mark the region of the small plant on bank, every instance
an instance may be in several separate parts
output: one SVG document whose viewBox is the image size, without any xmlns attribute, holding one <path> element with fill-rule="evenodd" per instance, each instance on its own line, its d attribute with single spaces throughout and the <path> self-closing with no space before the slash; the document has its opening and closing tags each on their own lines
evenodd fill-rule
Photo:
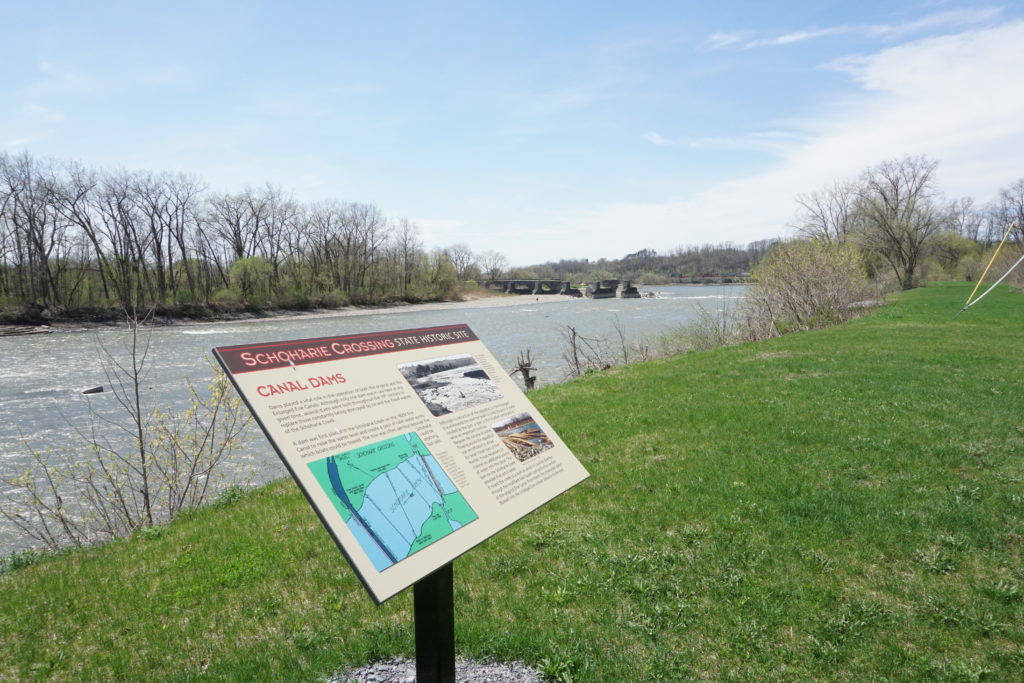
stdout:
<svg viewBox="0 0 1024 683">
<path fill-rule="evenodd" d="M 0 513 L 25 534 L 50 550 L 119 538 L 173 520 L 181 511 L 201 505 L 217 492 L 216 483 L 222 463 L 241 446 L 244 431 L 251 419 L 226 377 L 219 370 L 203 392 L 188 380 L 189 402 L 184 411 L 148 407 L 144 384 L 149 362 L 149 338 L 140 328 L 145 320 L 129 314 L 124 348 L 119 353 L 100 344 L 102 363 L 108 386 L 120 408 L 120 418 L 113 419 L 94 412 L 89 426 L 78 430 L 79 448 L 41 452 L 26 444 L 35 467 L 3 481 L 12 491 L 0 504 Z"/>
<path fill-rule="evenodd" d="M 4 557 L 0 557 L 0 575 L 33 565 L 40 561 L 47 554 L 34 549 L 28 549 L 16 552 Z"/>
</svg>

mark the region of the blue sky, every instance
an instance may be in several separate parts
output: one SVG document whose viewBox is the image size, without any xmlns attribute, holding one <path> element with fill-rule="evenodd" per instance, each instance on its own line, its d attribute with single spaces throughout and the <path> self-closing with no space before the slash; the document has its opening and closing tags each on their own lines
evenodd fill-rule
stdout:
<svg viewBox="0 0 1024 683">
<path fill-rule="evenodd" d="M 725 3 L 619 2 L 293 2 L 92 2 L 6 3 L 0 11 L 0 150 L 103 167 L 191 172 L 220 192 L 270 182 L 307 201 L 328 198 L 376 203 L 388 216 L 414 219 L 428 247 L 465 242 L 475 251 L 497 250 L 519 265 L 569 257 L 614 258 L 645 247 L 664 252 L 681 245 L 762 239 L 790 234 L 797 194 L 817 189 L 888 158 L 924 153 L 940 161 L 939 184 L 949 197 L 972 196 L 981 204 L 1024 173 L 1024 7 L 1019 3 L 903 2 Z"/>
</svg>

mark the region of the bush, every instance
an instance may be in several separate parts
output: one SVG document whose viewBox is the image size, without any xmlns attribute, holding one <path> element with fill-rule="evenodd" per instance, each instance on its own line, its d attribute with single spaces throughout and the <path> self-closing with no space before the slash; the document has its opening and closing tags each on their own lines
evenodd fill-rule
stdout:
<svg viewBox="0 0 1024 683">
<path fill-rule="evenodd" d="M 238 305 L 242 303 L 241 297 L 235 292 L 227 288 L 221 288 L 216 291 L 211 298 L 213 303 L 218 304 Z"/>
<path fill-rule="evenodd" d="M 332 290 L 324 295 L 321 299 L 320 304 L 322 307 L 332 309 L 352 305 L 347 295 L 339 290 Z"/>
<path fill-rule="evenodd" d="M 698 306 L 697 319 L 691 322 L 678 327 L 657 340 L 658 355 L 665 356 L 680 355 L 689 351 L 703 351 L 733 344 L 740 340 L 737 330 L 735 311 L 726 306 L 711 312 L 702 306 Z"/>
<path fill-rule="evenodd" d="M 784 333 L 820 328 L 852 318 L 864 307 L 853 304 L 878 297 L 880 293 L 868 280 L 860 252 L 851 244 L 812 239 L 791 241 L 778 245 L 752 272 L 755 282 L 748 291 L 742 306 L 741 314 L 744 337 L 753 340 L 767 339 Z"/>
<path fill-rule="evenodd" d="M 996 260 L 993 264 L 986 279 L 987 282 L 994 282 L 1004 275 L 1024 254 L 1024 250 L 1019 246 L 1016 248 L 1011 248 L 1015 245 L 1008 244 L 1001 252 Z M 1024 290 L 1024 262 L 1013 270 L 1004 282 L 1005 283 Z"/>
</svg>

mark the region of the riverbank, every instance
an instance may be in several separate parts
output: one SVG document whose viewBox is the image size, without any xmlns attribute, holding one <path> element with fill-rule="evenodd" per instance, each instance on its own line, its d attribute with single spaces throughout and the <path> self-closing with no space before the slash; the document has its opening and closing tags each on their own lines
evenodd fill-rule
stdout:
<svg viewBox="0 0 1024 683">
<path fill-rule="evenodd" d="M 951 322 L 971 286 L 942 284 L 901 294 L 881 310 L 839 327 L 618 368 L 538 390 L 530 398 L 590 471 L 592 478 L 455 562 L 458 653 L 470 659 L 516 661 L 578 680 L 972 680 L 1015 680 L 1024 662 L 1024 428 L 1019 407 L 1024 404 L 1024 296 L 1005 289 Z M 339 670 L 412 653 L 411 595 L 405 594 L 375 608 L 295 486 L 286 480 L 187 515 L 181 521 L 122 541 L 53 558 L 0 575 L 0 679 L 322 679 Z"/>
<path fill-rule="evenodd" d="M 158 310 L 152 316 L 149 323 L 157 325 L 196 324 L 226 322 L 260 321 L 279 318 L 316 318 L 347 317 L 409 311 L 438 311 L 483 308 L 492 308 L 553 303 L 582 299 L 566 295 L 544 295 L 532 296 L 474 292 L 459 300 L 411 303 L 402 301 L 379 305 L 349 306 L 338 308 L 280 309 L 253 311 L 244 309 L 211 311 L 204 315 L 169 315 Z M 125 322 L 123 312 L 105 309 L 103 314 L 74 316 L 70 319 L 32 317 L 32 325 L 46 327 L 53 331 L 114 325 Z M 20 322 L 0 322 L 0 331 L 8 330 L 12 333 L 31 333 L 34 327 L 26 327 L 23 316 L 12 319 Z"/>
</svg>

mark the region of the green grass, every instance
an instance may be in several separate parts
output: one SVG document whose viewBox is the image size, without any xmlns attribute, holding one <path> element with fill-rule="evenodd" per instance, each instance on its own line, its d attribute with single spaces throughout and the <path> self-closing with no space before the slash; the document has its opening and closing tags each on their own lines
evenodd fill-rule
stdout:
<svg viewBox="0 0 1024 683">
<path fill-rule="evenodd" d="M 611 370 L 534 392 L 532 399 L 593 474 L 588 481 L 455 562 L 457 647 L 462 656 L 524 661 L 572 680 L 1021 680 L 1024 662 L 1024 295 L 1003 289 L 952 322 L 971 287 L 945 283 L 905 293 L 874 314 L 840 327 Z M 19 564 L 0 576 L 0 678 L 74 680 L 313 679 L 378 658 L 412 655 L 411 598 L 407 593 L 375 608 L 293 484 L 282 481 L 223 505 L 196 511 L 169 527 L 106 546 Z"/>
</svg>

